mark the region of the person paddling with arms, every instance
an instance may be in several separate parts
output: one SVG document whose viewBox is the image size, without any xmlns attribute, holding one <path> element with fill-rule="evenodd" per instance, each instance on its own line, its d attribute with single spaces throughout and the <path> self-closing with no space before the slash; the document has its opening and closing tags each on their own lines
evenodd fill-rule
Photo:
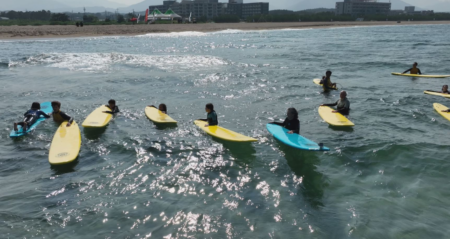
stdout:
<svg viewBox="0 0 450 239">
<path fill-rule="evenodd" d="M 421 75 L 422 74 L 419 68 L 417 68 L 418 64 L 417 62 L 414 62 L 413 67 L 409 69 L 402 73 L 403 74 L 408 73 L 406 72 L 410 72 L 410 74 L 414 74 L 418 75 L 417 74 Z"/>
<path fill-rule="evenodd" d="M 290 134 L 300 134 L 300 122 L 298 118 L 298 111 L 294 108 L 289 108 L 287 111 L 287 117 L 284 121 L 283 123 L 276 122 L 272 122 L 268 124 L 273 124 L 281 126 L 289 130 L 287 133 Z"/>
<path fill-rule="evenodd" d="M 337 106 L 337 110 L 331 112 L 334 113 L 340 113 L 343 115 L 348 115 L 350 110 L 350 103 L 348 99 L 347 98 L 347 93 L 346 91 L 342 91 L 340 94 L 340 98 L 336 103 L 330 104 L 323 104 L 320 106 L 328 106 L 332 107 L 333 106 Z"/>
<path fill-rule="evenodd" d="M 63 121 L 68 121 L 67 125 L 65 126 L 70 127 L 73 122 L 74 119 L 70 116 L 60 110 L 61 106 L 61 103 L 58 101 L 52 101 L 51 104 L 53 111 L 54 112 L 50 113 L 50 116 L 52 116 L 54 121 L 60 123 L 65 122 Z"/>
<path fill-rule="evenodd" d="M 429 92 L 433 92 L 445 94 L 450 94 L 450 92 L 448 90 L 448 85 L 443 85 L 442 90 L 440 91 L 436 91 L 428 90 Z"/>
</svg>

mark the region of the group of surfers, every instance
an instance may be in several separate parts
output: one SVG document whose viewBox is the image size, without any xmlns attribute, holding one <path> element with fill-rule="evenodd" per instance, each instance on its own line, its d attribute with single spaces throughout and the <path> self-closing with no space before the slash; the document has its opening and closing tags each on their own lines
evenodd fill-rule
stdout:
<svg viewBox="0 0 450 239">
<path fill-rule="evenodd" d="M 69 128 L 73 121 L 72 117 L 61 111 L 61 103 L 57 101 L 50 102 L 54 112 L 47 114 L 40 110 L 40 104 L 37 102 L 32 103 L 31 109 L 24 114 L 24 119 L 20 122 L 14 122 L 14 130 L 18 132 L 18 125 L 22 126 L 24 132 L 42 116 L 46 118 L 53 117 L 54 122 L 61 122 L 68 121 L 67 125 Z M 295 133 L 300 135 L 300 124 L 298 112 L 295 108 L 289 108 L 287 111 L 287 116 L 284 122 L 273 122 L 270 124 L 275 124 L 283 127 L 289 130 L 288 133 L 291 134 Z M 329 106 L 331 107 L 336 106 L 337 110 L 331 111 L 334 113 L 339 113 L 343 115 L 348 115 L 350 110 L 350 102 L 347 98 L 347 91 L 340 91 L 340 98 L 335 103 L 327 104 L 323 104 L 320 106 Z M 202 120 L 206 122 L 205 127 L 218 125 L 218 116 L 214 109 L 214 105 L 210 103 L 205 105 L 205 110 L 207 113 L 207 118 Z M 322 78 L 321 82 L 324 92 L 336 89 L 336 83 L 331 83 L 331 78 L 332 72 L 328 70 Z M 111 99 L 106 106 L 111 110 L 109 111 L 104 111 L 104 113 L 115 114 L 120 112 L 115 100 Z M 419 68 L 417 68 L 418 64 L 416 61 L 411 68 L 402 73 L 410 72 L 412 74 L 422 74 Z M 158 108 L 161 112 L 167 114 L 167 106 L 164 104 L 160 104 Z M 448 85 L 444 85 L 439 93 L 450 94 L 448 90 Z M 444 112 L 450 112 L 450 109 L 443 111 Z M 156 107 L 150 104 L 149 107 Z"/>
</svg>

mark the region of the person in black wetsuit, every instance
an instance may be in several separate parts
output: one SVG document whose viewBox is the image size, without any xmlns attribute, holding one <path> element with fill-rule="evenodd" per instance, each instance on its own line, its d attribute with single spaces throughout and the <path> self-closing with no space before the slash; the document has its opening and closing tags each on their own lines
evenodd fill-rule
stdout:
<svg viewBox="0 0 450 239">
<path fill-rule="evenodd" d="M 218 125 L 218 119 L 217 114 L 214 109 L 214 107 L 212 103 L 207 103 L 205 107 L 205 111 L 209 114 L 207 114 L 207 119 L 200 119 L 200 120 L 209 122 L 204 126 L 206 127 L 210 126 L 214 126 Z"/>
<path fill-rule="evenodd" d="M 162 103 L 163 104 L 160 104 L 158 108 L 159 110 L 160 111 L 165 114 L 167 114 L 167 108 L 166 104 Z M 151 107 L 156 108 L 154 105 L 150 105 L 147 107 Z"/>
<path fill-rule="evenodd" d="M 73 118 L 60 110 L 61 106 L 61 103 L 58 101 L 54 101 L 50 103 L 53 109 L 53 111 L 50 115 L 52 116 L 54 121 L 60 123 L 65 122 L 63 121 L 68 121 L 67 125 L 65 126 L 70 127 L 73 122 Z"/>
<path fill-rule="evenodd" d="M 402 73 L 403 74 L 408 73 L 406 72 L 410 72 L 410 74 L 417 74 L 421 75 L 422 74 L 419 68 L 417 68 L 418 64 L 416 61 L 413 65 L 413 67 L 409 69 Z"/>
<path fill-rule="evenodd" d="M 340 98 L 336 103 L 330 104 L 323 104 L 320 106 L 328 106 L 332 107 L 333 106 L 337 106 L 337 110 L 331 112 L 336 113 L 340 113 L 343 115 L 348 115 L 350 110 L 350 103 L 348 99 L 347 100 L 347 95 L 346 91 L 342 91 L 340 94 Z"/>
<path fill-rule="evenodd" d="M 117 105 L 116 107 L 116 101 L 114 99 L 110 99 L 112 100 L 109 100 L 108 105 L 104 105 L 107 107 L 112 111 L 103 111 L 103 113 L 106 113 L 113 114 L 113 115 L 120 112 L 119 108 L 118 107 Z"/>
<path fill-rule="evenodd" d="M 33 102 L 30 110 L 29 110 L 24 114 L 24 118 L 22 122 L 15 122 L 14 125 L 14 131 L 18 132 L 18 125 L 22 126 L 23 132 L 24 132 L 40 118 L 40 116 L 44 116 L 46 118 L 50 118 L 50 116 L 40 110 L 40 103 L 36 102 Z"/>
<path fill-rule="evenodd" d="M 443 85 L 442 90 L 440 91 L 436 91 L 428 90 L 429 92 L 433 92 L 445 94 L 450 94 L 450 92 L 448 90 L 448 85 Z"/>
<path fill-rule="evenodd" d="M 294 134 L 292 133 L 300 134 L 300 122 L 298 118 L 298 113 L 296 109 L 294 108 L 289 108 L 287 112 L 287 117 L 283 123 L 273 122 L 269 123 L 272 124 L 273 124 L 281 126 L 289 130 L 288 134 Z"/>
</svg>

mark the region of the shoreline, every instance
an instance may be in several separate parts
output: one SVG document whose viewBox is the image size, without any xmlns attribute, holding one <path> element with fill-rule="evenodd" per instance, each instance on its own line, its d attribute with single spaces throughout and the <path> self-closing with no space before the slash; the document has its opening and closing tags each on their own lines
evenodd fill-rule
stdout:
<svg viewBox="0 0 450 239">
<path fill-rule="evenodd" d="M 450 24 L 450 21 L 414 21 L 397 23 L 396 21 L 376 22 L 376 21 L 371 22 L 291 22 L 275 23 L 271 22 L 261 23 L 216 23 L 194 24 L 167 24 L 145 25 L 86 25 L 83 27 L 78 27 L 70 25 L 17 26 L 0 26 L 0 40 L 15 40 L 38 39 L 71 38 L 114 36 L 136 36 L 155 33 L 206 32 L 215 32 L 227 30 L 238 30 L 247 31 L 291 29 L 311 29 L 368 26 L 400 26 L 423 25 L 445 25 Z"/>
</svg>

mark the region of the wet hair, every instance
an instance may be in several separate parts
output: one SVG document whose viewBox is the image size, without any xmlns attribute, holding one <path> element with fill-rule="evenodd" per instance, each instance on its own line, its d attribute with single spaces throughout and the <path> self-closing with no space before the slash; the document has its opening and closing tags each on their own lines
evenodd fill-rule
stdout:
<svg viewBox="0 0 450 239">
<path fill-rule="evenodd" d="M 448 85 L 443 85 L 442 89 L 444 89 L 444 87 L 447 87 L 448 89 Z"/>
<path fill-rule="evenodd" d="M 416 63 L 415 61 L 413 65 L 418 65 L 417 61 Z"/>
<path fill-rule="evenodd" d="M 206 108 L 211 110 L 212 112 L 214 109 L 214 107 L 212 103 L 207 103 L 209 104 L 206 104 L 205 108 L 206 106 Z"/>
<path fill-rule="evenodd" d="M 159 105 L 159 110 L 167 113 L 167 108 L 166 104 L 163 103 Z"/>
<path fill-rule="evenodd" d="M 297 119 L 298 119 L 298 111 L 294 108 L 289 108 L 288 110 L 288 114 L 291 113 L 295 114 L 294 115 L 294 118 Z"/>
<path fill-rule="evenodd" d="M 36 109 L 40 110 L 41 109 L 40 104 L 39 102 L 33 102 L 31 108 L 32 109 Z"/>
<path fill-rule="evenodd" d="M 58 101 L 52 101 L 51 104 L 52 107 L 55 106 L 61 107 L 61 103 Z"/>
<path fill-rule="evenodd" d="M 329 69 L 328 71 L 327 69 L 326 74 L 332 74 L 332 73 Z"/>
<path fill-rule="evenodd" d="M 110 104 L 114 104 L 115 106 L 116 102 L 114 99 L 111 99 L 107 102 Z"/>
</svg>

